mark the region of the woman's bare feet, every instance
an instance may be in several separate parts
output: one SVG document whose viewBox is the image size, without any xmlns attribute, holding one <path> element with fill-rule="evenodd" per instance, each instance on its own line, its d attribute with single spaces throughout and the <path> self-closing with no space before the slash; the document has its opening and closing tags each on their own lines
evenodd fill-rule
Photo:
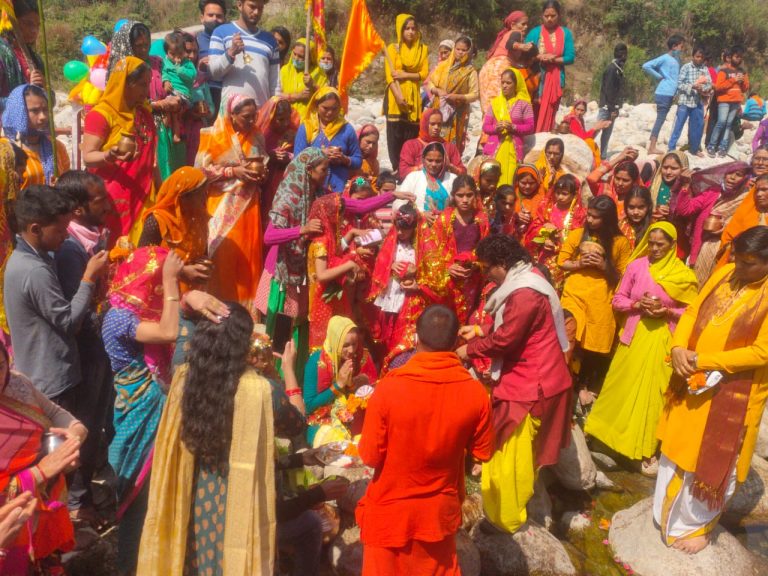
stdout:
<svg viewBox="0 0 768 576">
<path fill-rule="evenodd" d="M 695 554 L 701 551 L 709 545 L 709 535 L 703 535 L 686 539 L 678 539 L 671 547 L 691 555 Z"/>
</svg>

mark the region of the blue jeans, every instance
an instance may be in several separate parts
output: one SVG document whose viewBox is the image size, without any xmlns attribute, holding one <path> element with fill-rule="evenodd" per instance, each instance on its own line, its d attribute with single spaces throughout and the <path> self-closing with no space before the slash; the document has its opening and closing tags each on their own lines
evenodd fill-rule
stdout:
<svg viewBox="0 0 768 576">
<path fill-rule="evenodd" d="M 600 150 L 601 158 L 605 159 L 608 155 L 608 146 L 612 132 L 615 124 L 612 121 L 611 125 L 601 131 L 600 136 Z M 611 120 L 611 114 L 607 108 L 600 108 L 598 112 L 598 121 Z"/>
<path fill-rule="evenodd" d="M 669 111 L 673 102 L 673 96 L 655 95 L 655 102 L 657 110 L 657 116 L 651 132 L 651 139 L 657 139 L 661 129 L 664 124 Z"/>
<path fill-rule="evenodd" d="M 730 143 L 731 126 L 740 107 L 739 103 L 725 103 L 718 103 L 718 118 L 709 144 L 708 151 L 713 153 L 717 148 L 720 152 L 727 153 Z"/>
<path fill-rule="evenodd" d="M 675 149 L 680 136 L 687 119 L 688 122 L 688 142 L 689 150 L 693 155 L 700 151 L 704 125 L 704 113 L 703 104 L 700 103 L 697 107 L 693 108 L 683 105 L 678 105 L 675 124 L 670 139 L 668 147 L 670 151 Z"/>
</svg>

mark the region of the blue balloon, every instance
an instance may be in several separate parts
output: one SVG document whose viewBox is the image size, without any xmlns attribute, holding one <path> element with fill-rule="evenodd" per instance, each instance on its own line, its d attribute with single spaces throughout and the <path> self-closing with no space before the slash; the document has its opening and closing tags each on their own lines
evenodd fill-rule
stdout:
<svg viewBox="0 0 768 576">
<path fill-rule="evenodd" d="M 84 37 L 81 46 L 81 50 L 85 56 L 90 56 L 101 55 L 106 53 L 106 46 L 95 37 L 90 35 Z"/>
<path fill-rule="evenodd" d="M 113 29 L 113 32 L 117 32 L 122 26 L 128 22 L 128 19 L 121 19 L 116 22 L 116 23 Z"/>
</svg>

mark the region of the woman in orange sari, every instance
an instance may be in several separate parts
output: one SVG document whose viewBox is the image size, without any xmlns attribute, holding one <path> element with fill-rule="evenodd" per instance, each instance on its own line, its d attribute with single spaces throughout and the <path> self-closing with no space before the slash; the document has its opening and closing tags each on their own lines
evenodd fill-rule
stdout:
<svg viewBox="0 0 768 576">
<path fill-rule="evenodd" d="M 255 304 L 256 291 L 263 265 L 262 253 L 261 186 L 266 176 L 265 166 L 254 167 L 253 159 L 261 157 L 262 161 L 266 155 L 263 137 L 255 127 L 257 108 L 252 98 L 237 94 L 230 97 L 224 108 L 224 114 L 217 119 L 213 127 L 201 131 L 201 139 L 196 164 L 206 175 L 209 182 L 208 212 L 210 216 L 208 227 L 208 255 L 213 267 L 209 285 L 210 292 L 220 299 L 236 301 L 255 315 L 257 311 Z"/>
<path fill-rule="evenodd" d="M 725 228 L 721 237 L 721 246 L 720 250 L 722 254 L 715 269 L 716 270 L 729 263 L 731 259 L 733 240 L 744 231 L 758 225 L 763 226 L 768 225 L 768 174 L 764 174 L 755 179 L 752 189 L 739 206 L 731 220 Z"/>
<path fill-rule="evenodd" d="M 10 370 L 8 353 L 4 345 L 0 345 L 0 467 L 0 506 L 23 493 L 31 494 L 35 502 L 35 515 L 4 550 L 0 562 L 1 574 L 25 576 L 32 573 L 63 573 L 56 554 L 71 550 L 74 546 L 74 532 L 66 504 L 66 482 L 64 474 L 73 471 L 77 466 L 80 445 L 87 435 L 85 427 L 69 413 L 53 403 L 40 393 L 26 377 Z M 64 440 L 59 446 L 38 461 L 47 433 Z"/>
<path fill-rule="evenodd" d="M 380 133 L 377 127 L 373 124 L 365 124 L 357 132 L 358 139 L 362 156 L 362 164 L 360 169 L 350 171 L 350 181 L 356 177 L 360 176 L 366 178 L 371 184 L 374 190 L 378 191 L 377 180 L 380 173 L 380 165 L 378 159 Z"/>
<path fill-rule="evenodd" d="M 521 238 L 525 235 L 534 218 L 538 211 L 539 206 L 544 202 L 546 195 L 542 186 L 542 182 L 540 174 L 536 167 L 531 164 L 519 164 L 515 172 L 513 183 L 516 197 L 515 208 L 517 216 L 518 229 L 518 233 Z"/>
</svg>

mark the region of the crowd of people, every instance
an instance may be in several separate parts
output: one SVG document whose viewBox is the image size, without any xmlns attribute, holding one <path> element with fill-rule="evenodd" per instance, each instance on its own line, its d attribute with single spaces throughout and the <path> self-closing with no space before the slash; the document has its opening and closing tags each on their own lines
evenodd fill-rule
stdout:
<svg viewBox="0 0 768 576">
<path fill-rule="evenodd" d="M 680 66 L 684 37 L 670 37 L 669 52 L 642 67 L 660 81 L 647 161 L 631 146 L 609 156 L 612 123 L 619 115 L 627 47 L 620 43 L 602 77 L 598 121 L 587 129 L 587 102 L 578 99 L 564 118 L 558 117 L 568 67 L 575 59 L 574 40 L 557 1 L 545 1 L 536 27 L 522 11 L 509 14 L 479 73 L 473 66 L 476 44 L 466 35 L 439 43 L 436 66 L 414 16 L 399 14 L 388 54 L 383 112 L 391 171 L 379 169 L 380 131 L 374 123 L 356 127 L 345 119 L 334 51 L 279 26 L 269 33 L 259 27 L 266 0 L 237 0 L 238 20 L 227 22 L 225 0 L 200 0 L 201 33 L 172 32 L 159 56 L 145 24 L 126 20 L 110 40 L 105 93 L 83 116 L 80 169 L 71 169 L 66 149 L 48 134 L 48 99 L 35 51 L 37 3 L 12 1 L 23 34 L 0 37 L 0 158 L 2 299 L 0 303 L 0 570 L 4 575 L 61 574 L 61 554 L 74 548 L 74 528 L 118 526 L 117 569 L 124 574 L 273 574 L 280 558 L 295 576 L 319 574 L 325 525 L 316 507 L 343 498 L 349 482 L 333 477 L 298 488 L 289 470 L 321 465 L 323 450 L 333 445 L 376 471 L 355 511 L 364 547 L 363 574 L 459 574 L 454 536 L 460 525 L 465 474 L 480 478 L 485 532 L 514 533 L 524 526 L 539 469 L 556 464 L 576 425 L 639 472 L 657 478 L 653 515 L 666 545 L 693 554 L 704 548 L 729 498 L 746 478 L 768 389 L 768 125 L 762 100 L 750 92 L 740 46 L 727 52 L 717 72 L 706 67 L 706 50 L 695 46 L 690 63 Z M 690 170 L 689 155 L 708 155 L 724 157 L 742 120 L 761 121 L 751 162 L 725 161 L 705 170 Z M 589 143 L 595 162 L 587 174 L 570 173 L 566 141 L 557 134 L 569 133 Z M 469 151 L 469 111 L 478 100 L 484 113 L 477 151 Z M 658 149 L 658 135 L 675 96 L 678 114 L 666 154 Z M 552 132 L 535 163 L 526 163 L 525 135 Z M 95 477 L 107 477 L 115 509 L 98 506 L 93 493 Z M 688 152 L 676 148 L 685 121 L 689 123 Z M 277 453 L 275 437 L 292 439 L 290 453 Z"/>
</svg>

